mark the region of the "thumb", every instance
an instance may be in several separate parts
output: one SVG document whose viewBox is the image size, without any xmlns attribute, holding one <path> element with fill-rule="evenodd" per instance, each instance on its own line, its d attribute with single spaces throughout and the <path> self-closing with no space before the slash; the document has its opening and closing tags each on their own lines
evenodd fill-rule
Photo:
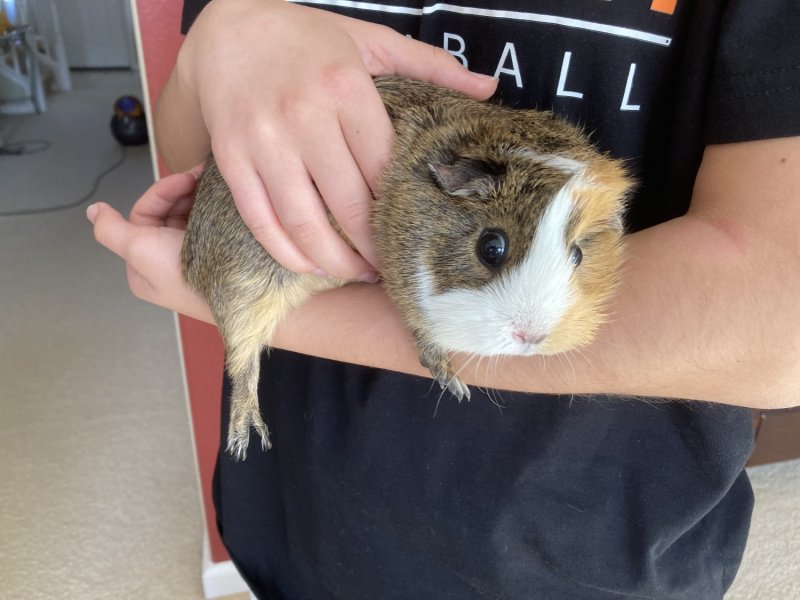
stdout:
<svg viewBox="0 0 800 600">
<path fill-rule="evenodd" d="M 103 202 L 99 202 L 88 206 L 86 212 L 88 220 L 93 224 L 93 231 L 96 241 L 108 249 L 124 259 L 131 234 L 130 230 L 131 226 L 121 214 L 109 205 Z"/>
</svg>

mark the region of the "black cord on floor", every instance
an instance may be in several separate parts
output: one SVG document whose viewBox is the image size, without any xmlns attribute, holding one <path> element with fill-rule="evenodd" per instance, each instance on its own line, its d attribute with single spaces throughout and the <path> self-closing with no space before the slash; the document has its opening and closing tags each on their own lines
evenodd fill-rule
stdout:
<svg viewBox="0 0 800 600">
<path fill-rule="evenodd" d="M 94 196 L 102 179 L 122 165 L 127 157 L 127 147 L 121 147 L 120 155 L 114 163 L 99 173 L 96 177 L 90 191 L 86 194 L 78 199 L 62 205 L 15 211 L 0 211 L 0 217 L 13 217 L 43 214 L 61 211 L 79 207 Z"/>
<path fill-rule="evenodd" d="M 51 145 L 47 140 L 42 139 L 40 140 L 27 140 L 19 141 L 0 147 L 0 156 L 8 155 L 13 156 L 18 156 L 35 154 L 49 149 Z M 31 145 L 38 146 L 31 149 L 27 148 Z"/>
</svg>

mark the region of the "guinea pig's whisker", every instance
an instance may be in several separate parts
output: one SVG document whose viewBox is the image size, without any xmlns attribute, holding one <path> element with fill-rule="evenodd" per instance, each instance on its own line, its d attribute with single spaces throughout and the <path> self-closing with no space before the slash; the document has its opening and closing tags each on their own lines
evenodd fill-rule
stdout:
<svg viewBox="0 0 800 600">
<path fill-rule="evenodd" d="M 597 369 L 596 365 L 592 362 L 586 352 L 580 351 L 576 351 L 578 352 L 572 353 L 572 355 L 576 361 L 579 360 L 582 362 L 583 367 L 590 370 L 593 374 L 597 374 Z"/>
<path fill-rule="evenodd" d="M 491 376 L 495 374 L 500 361 L 502 357 L 501 355 L 482 355 L 474 353 L 472 357 L 478 361 L 475 367 L 476 379 L 481 379 L 486 383 L 482 384 L 476 384 L 476 387 L 486 395 L 495 406 L 502 410 L 504 408 L 500 391 L 489 384 Z"/>
<path fill-rule="evenodd" d="M 445 388 L 442 388 L 438 396 L 436 404 L 434 409 L 433 418 L 436 418 L 438 411 L 439 406 L 446 390 Z M 429 395 L 431 392 L 438 383 L 436 379 L 432 379 L 428 392 Z"/>
<path fill-rule="evenodd" d="M 604 345 L 615 350 L 622 348 L 622 345 L 614 341 L 597 338 L 592 343 Z"/>
<path fill-rule="evenodd" d="M 441 402 L 443 394 L 443 390 L 437 399 L 437 401 L 434 409 L 433 418 L 435 419 L 438 413 L 439 406 Z"/>
<path fill-rule="evenodd" d="M 473 363 L 476 358 L 480 360 L 480 355 L 471 352 L 466 355 L 466 358 L 456 371 L 450 381 L 452 381 L 457 378 L 463 371 Z"/>
<path fill-rule="evenodd" d="M 476 381 L 483 381 L 486 383 L 476 383 L 477 388 L 488 395 L 490 388 L 488 383 L 489 379 L 490 358 L 486 356 L 478 356 L 478 361 L 475 367 Z"/>
<path fill-rule="evenodd" d="M 478 367 L 476 367 L 476 379 L 482 380 L 484 384 L 477 384 L 477 387 L 488 396 L 489 396 L 493 403 L 495 403 L 491 397 L 493 390 L 492 386 L 490 385 L 491 375 L 494 370 L 493 367 L 494 357 L 485 355 L 478 356 Z"/>
<path fill-rule="evenodd" d="M 562 353 L 555 355 L 558 360 L 563 372 L 567 374 L 568 369 L 571 374 L 570 381 L 574 383 L 576 379 L 576 375 L 575 371 L 574 366 L 568 355 Z"/>
</svg>

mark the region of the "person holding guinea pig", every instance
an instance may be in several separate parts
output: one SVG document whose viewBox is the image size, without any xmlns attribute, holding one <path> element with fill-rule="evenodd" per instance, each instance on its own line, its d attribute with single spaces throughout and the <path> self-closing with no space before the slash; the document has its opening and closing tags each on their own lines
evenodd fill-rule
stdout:
<svg viewBox="0 0 800 600">
<path fill-rule="evenodd" d="M 262 357 L 258 404 L 273 433 L 273 448 L 237 461 L 220 447 L 214 493 L 220 532 L 232 559 L 257 598 L 320 599 L 532 598 L 574 600 L 626 597 L 701 600 L 722 599 L 735 577 L 746 544 L 753 497 L 744 467 L 753 446 L 751 408 L 780 408 L 798 404 L 800 209 L 800 41 L 793 31 L 800 7 L 790 0 L 693 2 L 682 0 L 555 2 L 511 0 L 456 4 L 269 0 L 185 1 L 187 36 L 155 112 L 156 143 L 174 174 L 156 183 L 138 201 L 128 221 L 102 202 L 87 209 L 98 241 L 126 260 L 132 292 L 146 300 L 213 323 L 208 305 L 183 282 L 178 255 L 201 164 L 212 151 L 245 223 L 271 256 L 289 270 L 363 282 L 315 295 L 276 327 L 270 353 Z M 553 356 L 516 356 L 482 361 L 455 354 L 452 365 L 472 391 L 469 403 L 442 396 L 418 358 L 411 335 L 377 280 L 381 269 L 369 227 L 370 202 L 391 152 L 394 132 L 372 78 L 388 74 L 426 81 L 513 108 L 549 110 L 582 128 L 604 154 L 623 161 L 636 183 L 626 205 L 623 279 L 593 343 L 581 350 Z M 330 226 L 329 210 L 353 247 Z M 223 431 L 229 415 L 223 400 Z"/>
</svg>

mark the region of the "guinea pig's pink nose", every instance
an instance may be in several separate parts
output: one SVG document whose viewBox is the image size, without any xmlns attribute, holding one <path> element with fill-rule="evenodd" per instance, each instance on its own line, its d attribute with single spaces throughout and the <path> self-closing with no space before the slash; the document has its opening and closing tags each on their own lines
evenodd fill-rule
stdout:
<svg viewBox="0 0 800 600">
<path fill-rule="evenodd" d="M 512 336 L 516 342 L 523 344 L 537 345 L 542 343 L 547 338 L 547 334 L 541 333 L 533 333 L 522 330 L 515 330 L 512 335 Z"/>
</svg>

